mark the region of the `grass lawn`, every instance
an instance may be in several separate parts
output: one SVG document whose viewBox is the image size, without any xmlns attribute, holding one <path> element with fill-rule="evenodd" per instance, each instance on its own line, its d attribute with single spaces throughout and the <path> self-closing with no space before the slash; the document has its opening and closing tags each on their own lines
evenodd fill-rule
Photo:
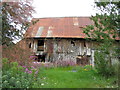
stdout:
<svg viewBox="0 0 120 90">
<path fill-rule="evenodd" d="M 45 70 L 41 69 L 42 71 L 40 73 L 39 77 L 41 77 L 41 82 L 40 89 L 41 87 L 44 88 L 109 88 L 116 87 L 116 85 L 113 85 L 113 80 L 114 82 L 115 78 L 112 78 L 106 79 L 102 77 L 97 74 L 96 73 L 95 71 L 91 69 L 87 69 L 86 67 L 86 69 L 78 66 L 74 67 L 65 67 L 53 68 L 43 69 Z M 35 86 L 33 85 L 33 87 L 37 87 Z"/>
</svg>

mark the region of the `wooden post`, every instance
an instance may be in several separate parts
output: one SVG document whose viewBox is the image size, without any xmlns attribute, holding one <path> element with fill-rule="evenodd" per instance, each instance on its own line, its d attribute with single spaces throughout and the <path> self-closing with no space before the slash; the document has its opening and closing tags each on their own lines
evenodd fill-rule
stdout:
<svg viewBox="0 0 120 90">
<path fill-rule="evenodd" d="M 92 61 L 92 65 L 94 68 L 94 54 L 95 50 L 91 50 L 91 55 Z"/>
</svg>

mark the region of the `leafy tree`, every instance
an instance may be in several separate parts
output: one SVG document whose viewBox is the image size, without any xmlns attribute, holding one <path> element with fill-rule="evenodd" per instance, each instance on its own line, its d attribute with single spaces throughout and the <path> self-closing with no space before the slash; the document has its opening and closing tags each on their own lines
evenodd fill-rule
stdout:
<svg viewBox="0 0 120 90">
<path fill-rule="evenodd" d="M 32 16 L 32 12 L 33 14 L 34 10 L 32 6 L 32 1 L 30 0 L 22 0 L 18 2 L 2 2 L 2 45 L 10 45 L 14 39 L 18 39 L 22 36 L 29 24 L 30 19 Z"/>
<path fill-rule="evenodd" d="M 100 45 L 95 49 L 97 49 L 95 53 L 95 62 L 96 66 L 95 66 L 100 74 L 107 76 L 109 76 L 113 75 L 113 67 L 111 66 L 112 64 L 111 58 L 114 57 L 118 57 L 119 59 L 120 52 L 115 52 L 118 51 L 119 47 L 116 47 L 114 46 L 113 42 L 115 43 L 116 38 L 118 40 L 120 36 L 120 1 L 116 2 L 102 2 L 98 1 L 100 2 L 95 2 L 96 6 L 96 8 L 98 8 L 101 12 L 102 13 L 97 13 L 96 16 L 92 16 L 91 19 L 92 20 L 94 24 L 92 25 L 88 25 L 85 29 L 84 27 L 84 32 L 89 38 L 94 39 L 100 43 Z M 117 50 L 115 49 L 117 48 Z"/>
<path fill-rule="evenodd" d="M 98 40 L 103 39 L 113 39 L 114 37 L 114 40 L 117 36 L 117 39 L 119 34 L 120 36 L 120 13 L 119 15 L 120 11 L 120 1 L 118 2 L 95 2 L 97 7 L 101 12 L 102 13 L 97 13 L 96 16 L 92 16 L 91 19 L 92 21 L 93 19 L 94 25 L 90 25 L 86 27 L 84 33 L 88 35 L 88 37 L 93 37 L 91 38 L 100 39 Z"/>
</svg>

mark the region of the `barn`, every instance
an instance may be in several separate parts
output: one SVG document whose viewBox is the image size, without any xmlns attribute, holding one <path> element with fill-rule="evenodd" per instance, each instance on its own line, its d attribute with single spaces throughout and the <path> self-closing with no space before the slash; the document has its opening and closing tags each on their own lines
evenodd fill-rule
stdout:
<svg viewBox="0 0 120 90">
<path fill-rule="evenodd" d="M 56 17 L 52 18 L 35 18 L 32 20 L 37 20 L 37 22 L 30 26 L 26 32 L 25 35 L 25 39 L 26 46 L 30 48 L 30 49 L 37 57 L 37 61 L 40 62 L 46 62 L 65 61 L 72 61 L 76 63 L 77 64 L 81 64 L 83 65 L 90 64 L 94 65 L 94 54 L 95 48 L 94 48 L 98 43 L 95 41 L 90 41 L 86 40 L 87 36 L 83 33 L 83 28 L 87 26 L 88 25 L 92 25 L 93 23 L 90 19 L 90 17 Z"/>
</svg>

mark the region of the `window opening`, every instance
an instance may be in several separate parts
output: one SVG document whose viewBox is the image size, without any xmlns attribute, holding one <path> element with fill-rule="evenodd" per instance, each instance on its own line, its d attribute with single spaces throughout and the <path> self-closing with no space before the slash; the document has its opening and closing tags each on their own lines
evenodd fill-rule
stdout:
<svg viewBox="0 0 120 90">
<path fill-rule="evenodd" d="M 38 62 L 45 62 L 45 55 L 38 55 Z"/>
<path fill-rule="evenodd" d="M 44 51 L 44 40 L 38 40 L 38 51 Z"/>
<path fill-rule="evenodd" d="M 29 48 L 31 48 L 31 42 L 29 45 Z"/>
<path fill-rule="evenodd" d="M 71 43 L 74 47 L 75 46 L 75 42 L 73 41 L 71 41 Z"/>
<path fill-rule="evenodd" d="M 86 43 L 84 41 L 84 47 L 86 47 Z"/>
</svg>

